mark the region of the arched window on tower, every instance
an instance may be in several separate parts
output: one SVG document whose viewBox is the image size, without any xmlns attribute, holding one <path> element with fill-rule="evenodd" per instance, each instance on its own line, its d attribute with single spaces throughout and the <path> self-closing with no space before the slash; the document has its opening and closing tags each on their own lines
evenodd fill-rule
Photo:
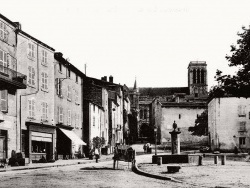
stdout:
<svg viewBox="0 0 250 188">
<path fill-rule="evenodd" d="M 197 72 L 197 83 L 201 83 L 200 80 L 200 75 L 201 77 L 200 73 L 200 69 L 198 69 Z"/>
<path fill-rule="evenodd" d="M 205 84 L 205 72 L 203 68 L 201 71 L 201 83 L 204 84 Z"/>
<path fill-rule="evenodd" d="M 194 69 L 193 72 L 193 84 L 197 83 L 196 82 L 196 69 Z"/>
</svg>

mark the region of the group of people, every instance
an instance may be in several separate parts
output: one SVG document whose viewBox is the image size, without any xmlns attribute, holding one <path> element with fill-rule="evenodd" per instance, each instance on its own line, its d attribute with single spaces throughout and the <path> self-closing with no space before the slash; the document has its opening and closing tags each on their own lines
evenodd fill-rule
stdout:
<svg viewBox="0 0 250 188">
<path fill-rule="evenodd" d="M 143 147 L 144 153 L 151 153 L 151 147 L 150 149 L 151 144 L 149 143 L 146 144 L 145 143 Z"/>
</svg>

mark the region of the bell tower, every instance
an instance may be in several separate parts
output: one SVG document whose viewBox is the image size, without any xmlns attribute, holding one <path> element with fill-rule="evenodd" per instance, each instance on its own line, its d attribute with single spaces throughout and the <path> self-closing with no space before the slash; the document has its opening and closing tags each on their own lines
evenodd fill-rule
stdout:
<svg viewBox="0 0 250 188">
<path fill-rule="evenodd" d="M 188 70 L 188 84 L 190 95 L 195 98 L 206 97 L 208 93 L 207 90 L 207 65 L 205 61 L 192 61 L 189 63 Z"/>
</svg>

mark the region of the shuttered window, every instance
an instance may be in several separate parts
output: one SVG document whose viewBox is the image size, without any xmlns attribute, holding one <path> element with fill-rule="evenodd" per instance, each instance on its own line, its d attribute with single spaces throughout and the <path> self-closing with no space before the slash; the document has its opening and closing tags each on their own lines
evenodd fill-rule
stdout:
<svg viewBox="0 0 250 188">
<path fill-rule="evenodd" d="M 6 52 L 5 52 L 1 50 L 0 51 L 0 72 L 7 74 L 8 74 L 8 68 L 7 70 L 8 64 L 8 57 L 7 59 L 8 55 Z"/>
<path fill-rule="evenodd" d="M 47 51 L 43 50 L 42 51 L 42 64 L 46 66 L 47 66 L 48 60 L 48 55 Z"/>
<path fill-rule="evenodd" d="M 79 102 L 79 97 L 78 92 L 79 91 L 75 90 L 75 103 L 78 104 Z"/>
<path fill-rule="evenodd" d="M 28 53 L 28 57 L 32 58 L 33 60 L 35 57 L 35 45 L 34 44 L 30 42 L 29 44 L 28 42 L 28 50 L 27 48 Z"/>
<path fill-rule="evenodd" d="M 8 38 L 8 33 L 6 24 L 0 21 L 0 39 L 6 42 L 7 42 Z"/>
<path fill-rule="evenodd" d="M 63 123 L 63 108 L 59 106 L 58 109 L 58 119 L 59 123 Z"/>
<path fill-rule="evenodd" d="M 244 105 L 239 105 L 238 108 L 238 113 L 239 117 L 246 117 L 246 106 Z"/>
<path fill-rule="evenodd" d="M 29 99 L 28 102 L 28 108 L 29 114 L 29 118 L 34 118 L 35 116 L 35 99 Z"/>
<path fill-rule="evenodd" d="M 48 91 L 48 74 L 43 72 L 42 73 L 42 83 L 41 88 L 44 90 Z"/>
<path fill-rule="evenodd" d="M 68 123 L 67 121 L 68 125 L 71 125 L 71 110 L 68 110 Z"/>
<path fill-rule="evenodd" d="M 35 86 L 35 68 L 30 66 L 28 68 L 28 84 L 31 86 Z"/>
<path fill-rule="evenodd" d="M 8 91 L 6 90 L 1 90 L 0 94 L 1 96 L 0 95 L 1 99 L 1 111 L 4 112 L 8 112 Z"/>
<path fill-rule="evenodd" d="M 56 80 L 56 84 L 57 94 L 59 97 L 62 97 L 62 82 L 58 77 Z"/>
<path fill-rule="evenodd" d="M 67 97 L 70 102 L 71 100 L 71 86 L 68 86 L 67 89 Z"/>
<path fill-rule="evenodd" d="M 46 102 L 42 102 L 42 118 L 41 118 L 43 121 L 48 120 L 48 104 Z"/>
</svg>

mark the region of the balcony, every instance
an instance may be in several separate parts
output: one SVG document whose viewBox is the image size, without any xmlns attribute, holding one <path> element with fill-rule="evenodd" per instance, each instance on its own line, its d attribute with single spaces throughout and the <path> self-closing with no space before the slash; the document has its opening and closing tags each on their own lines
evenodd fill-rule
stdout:
<svg viewBox="0 0 250 188">
<path fill-rule="evenodd" d="M 26 89 L 26 75 L 24 75 L 16 71 L 2 65 L 0 65 L 0 89 Z"/>
</svg>

